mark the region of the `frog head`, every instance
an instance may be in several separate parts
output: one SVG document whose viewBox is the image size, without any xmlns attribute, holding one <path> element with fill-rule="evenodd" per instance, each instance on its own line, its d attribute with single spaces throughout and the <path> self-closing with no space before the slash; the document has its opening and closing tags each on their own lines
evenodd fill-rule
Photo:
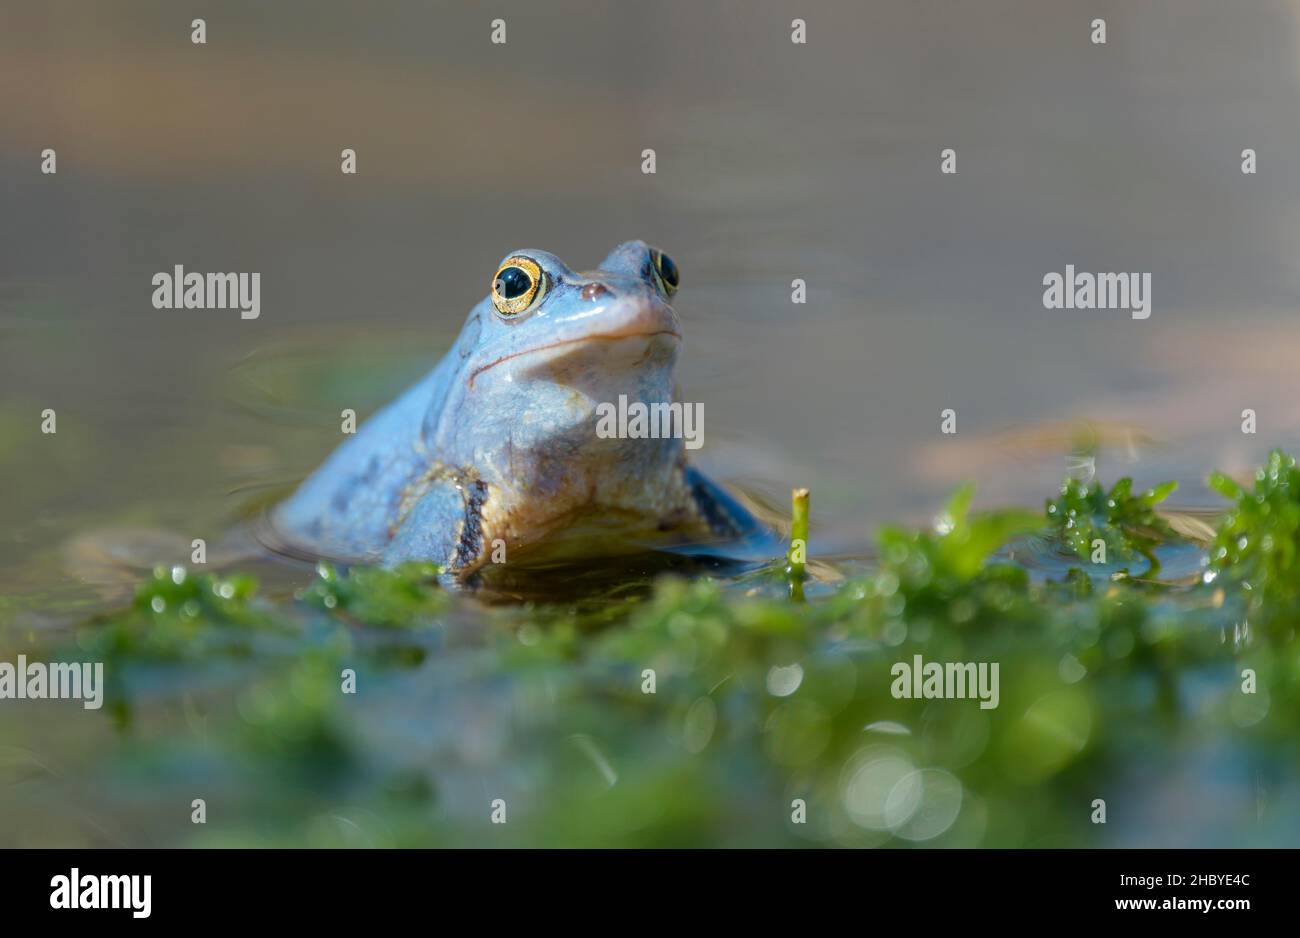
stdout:
<svg viewBox="0 0 1300 938">
<path fill-rule="evenodd" d="M 452 355 L 456 373 L 440 406 L 425 419 L 425 445 L 453 464 L 470 468 L 494 489 L 495 502 L 527 515 L 527 526 L 589 505 L 654 513 L 657 502 L 667 501 L 673 467 L 683 461 L 682 439 L 623 439 L 598 432 L 598 408 L 625 400 L 647 404 L 673 402 L 675 368 L 681 341 L 681 326 L 670 303 L 680 283 L 676 265 L 667 255 L 639 240 L 617 246 L 595 270 L 575 271 L 550 252 L 528 249 L 509 252 L 490 274 L 490 294 L 471 311 Z"/>
</svg>

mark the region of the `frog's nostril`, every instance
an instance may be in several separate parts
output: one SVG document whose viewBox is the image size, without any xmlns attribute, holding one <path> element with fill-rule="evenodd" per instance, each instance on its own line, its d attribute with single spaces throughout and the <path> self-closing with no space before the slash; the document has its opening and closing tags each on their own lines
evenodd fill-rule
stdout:
<svg viewBox="0 0 1300 938">
<path fill-rule="evenodd" d="M 590 282 L 583 287 L 580 294 L 583 300 L 593 301 L 601 298 L 607 295 L 611 292 L 604 284 L 597 282 Z"/>
</svg>

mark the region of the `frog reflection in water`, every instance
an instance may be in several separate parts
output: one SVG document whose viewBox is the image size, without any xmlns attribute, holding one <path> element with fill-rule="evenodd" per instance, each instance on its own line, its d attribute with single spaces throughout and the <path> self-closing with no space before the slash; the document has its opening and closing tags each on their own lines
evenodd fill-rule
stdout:
<svg viewBox="0 0 1300 938">
<path fill-rule="evenodd" d="M 638 240 L 619 245 L 595 271 L 576 273 L 547 251 L 527 250 L 510 253 L 492 276 L 492 293 L 472 309 L 454 346 L 430 373 L 362 426 L 272 516 L 280 537 L 314 554 L 391 565 L 410 560 L 429 560 L 463 580 L 493 561 L 557 548 L 561 557 L 594 557 L 668 540 L 680 543 L 762 536 L 764 528 L 739 502 L 688 464 L 682 438 L 609 438 L 597 432 L 597 406 L 620 398 L 649 405 L 673 401 L 674 371 L 682 339 L 678 318 L 669 302 L 680 284 L 676 265 L 668 256 Z"/>
</svg>

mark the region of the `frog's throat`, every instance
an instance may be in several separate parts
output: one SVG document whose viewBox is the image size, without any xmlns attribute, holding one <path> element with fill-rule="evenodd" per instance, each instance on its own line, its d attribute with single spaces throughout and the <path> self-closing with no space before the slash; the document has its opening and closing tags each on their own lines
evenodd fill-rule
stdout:
<svg viewBox="0 0 1300 938">
<path fill-rule="evenodd" d="M 529 355 L 561 347 L 598 341 L 614 341 L 630 338 L 643 337 L 648 339 L 660 336 L 666 336 L 680 342 L 682 337 L 679 332 L 669 329 L 652 331 L 619 331 L 607 333 L 592 334 L 541 345 L 510 353 L 478 367 L 473 370 L 468 379 L 468 387 L 473 388 L 475 381 L 479 375 L 507 361 Z"/>
</svg>

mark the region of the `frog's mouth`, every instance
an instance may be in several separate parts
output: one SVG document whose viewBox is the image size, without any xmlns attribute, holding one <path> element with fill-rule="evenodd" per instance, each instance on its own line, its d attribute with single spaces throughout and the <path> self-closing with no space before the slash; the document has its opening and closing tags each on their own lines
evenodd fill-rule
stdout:
<svg viewBox="0 0 1300 938">
<path fill-rule="evenodd" d="M 682 339 L 681 333 L 671 328 L 646 329 L 630 325 L 626 328 L 602 332 L 587 333 L 579 336 L 558 340 L 509 353 L 478 367 L 471 374 L 468 382 L 471 389 L 480 375 L 504 363 L 522 358 L 569 347 L 588 346 L 604 342 L 616 342 L 635 339 L 644 339 L 647 344 L 657 341 L 664 341 L 674 344 L 680 343 Z M 553 354 L 547 358 L 553 359 L 561 357 Z"/>
</svg>

